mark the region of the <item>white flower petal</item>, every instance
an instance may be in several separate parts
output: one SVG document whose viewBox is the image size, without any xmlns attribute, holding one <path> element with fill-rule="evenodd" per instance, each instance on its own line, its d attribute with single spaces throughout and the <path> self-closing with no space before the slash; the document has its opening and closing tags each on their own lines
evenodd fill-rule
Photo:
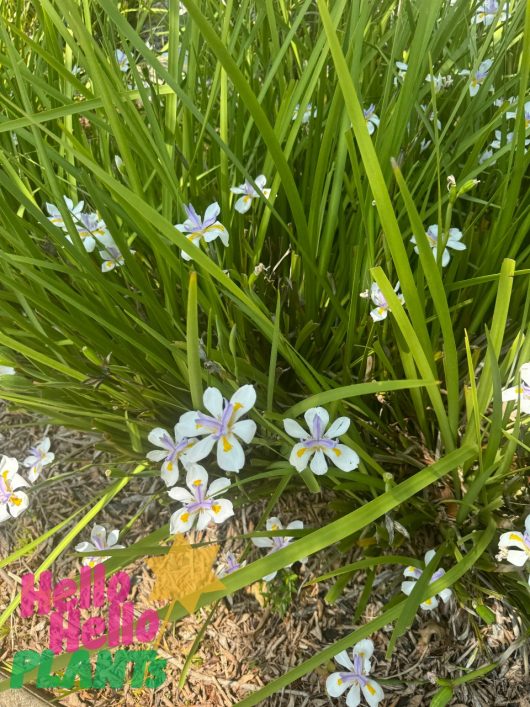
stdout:
<svg viewBox="0 0 530 707">
<path fill-rule="evenodd" d="M 439 603 L 436 597 L 430 597 L 424 602 L 420 604 L 421 608 L 425 610 L 433 610 L 437 608 Z"/>
<path fill-rule="evenodd" d="M 179 477 L 179 466 L 177 461 L 169 462 L 164 462 L 161 469 L 161 477 L 167 487 L 172 487 L 178 481 Z"/>
<path fill-rule="evenodd" d="M 350 689 L 347 695 L 346 699 L 346 703 L 347 707 L 357 707 L 360 703 L 360 687 L 359 683 L 354 683 Z"/>
<path fill-rule="evenodd" d="M 332 462 L 335 466 L 343 471 L 348 472 L 358 467 L 359 463 L 359 457 L 356 452 L 347 446 L 342 444 L 338 444 L 329 449 L 324 449 L 325 454 Z"/>
<path fill-rule="evenodd" d="M 230 487 L 231 483 L 229 479 L 223 477 L 216 479 L 210 484 L 207 495 L 208 498 L 212 498 L 222 493 Z"/>
<path fill-rule="evenodd" d="M 185 505 L 192 503 L 196 500 L 192 493 L 188 490 L 182 487 L 173 487 L 168 491 L 168 495 L 173 499 L 180 502 Z"/>
<path fill-rule="evenodd" d="M 338 664 L 345 668 L 350 672 L 354 670 L 354 666 L 353 663 L 349 657 L 348 653 L 345 649 L 338 654 L 334 656 L 334 661 Z"/>
<path fill-rule="evenodd" d="M 28 487 L 29 485 L 25 479 L 17 473 L 12 473 L 9 478 L 13 491 L 23 487 Z"/>
<path fill-rule="evenodd" d="M 7 479 L 10 479 L 12 475 L 18 471 L 18 462 L 16 458 L 4 456 L 6 455 L 2 455 L 0 459 L 0 473 L 7 472 Z"/>
<path fill-rule="evenodd" d="M 167 454 L 166 450 L 159 449 L 158 450 L 154 450 L 150 451 L 146 454 L 146 458 L 150 460 L 156 462 L 161 461 L 166 458 Z"/>
<path fill-rule="evenodd" d="M 241 420 L 232 425 L 232 430 L 234 434 L 241 439 L 246 443 L 250 443 L 253 439 L 256 433 L 257 428 L 256 423 L 252 420 Z"/>
<path fill-rule="evenodd" d="M 49 451 L 51 443 L 49 437 L 45 437 L 37 446 L 38 447 L 36 448 L 45 453 Z"/>
<path fill-rule="evenodd" d="M 206 490 L 208 483 L 208 475 L 204 467 L 198 464 L 194 464 L 188 468 L 186 479 L 186 484 L 194 496 L 199 486 Z M 171 496 L 171 490 L 169 493 Z"/>
<path fill-rule="evenodd" d="M 445 603 L 448 602 L 451 598 L 452 594 L 452 590 L 449 588 L 447 588 L 438 593 L 438 597 Z"/>
<path fill-rule="evenodd" d="M 215 202 L 210 204 L 206 210 L 203 221 L 208 221 L 212 219 L 216 219 L 220 213 L 221 210 L 219 204 Z"/>
<path fill-rule="evenodd" d="M 107 545 L 110 548 L 116 545 L 119 535 L 119 531 L 118 529 L 114 529 L 108 534 Z"/>
<path fill-rule="evenodd" d="M 303 440 L 308 438 L 308 432 L 302 428 L 300 424 L 294 420 L 289 418 L 283 420 L 284 429 L 286 433 L 292 437 L 298 439 Z"/>
<path fill-rule="evenodd" d="M 160 427 L 152 429 L 148 436 L 148 441 L 152 444 L 163 448 L 169 450 L 169 447 L 166 441 L 163 440 L 169 438 L 171 439 L 171 435 L 164 429 Z"/>
<path fill-rule="evenodd" d="M 220 419 L 222 415 L 224 406 L 222 393 L 216 387 L 208 387 L 203 394 L 203 402 L 204 406 L 211 414 L 214 418 Z"/>
<path fill-rule="evenodd" d="M 78 544 L 74 548 L 76 552 L 85 552 L 94 551 L 98 549 L 93 545 L 93 544 L 86 541 L 85 541 Z"/>
<path fill-rule="evenodd" d="M 310 464 L 311 469 L 315 475 L 324 475 L 328 470 L 328 465 L 324 453 L 319 449 L 314 454 Z"/>
<path fill-rule="evenodd" d="M 367 703 L 371 707 L 377 707 L 380 701 L 384 699 L 384 694 L 382 689 L 380 685 L 375 681 L 369 678 L 368 678 L 365 685 L 362 686 L 362 692 Z"/>
<path fill-rule="evenodd" d="M 225 521 L 230 517 L 234 515 L 233 506 L 230 500 L 224 499 L 218 499 L 212 504 L 211 513 L 212 517 L 215 523 L 219 524 Z"/>
<path fill-rule="evenodd" d="M 436 552 L 434 549 L 433 549 L 426 551 L 424 558 L 425 565 L 429 564 L 435 556 Z"/>
<path fill-rule="evenodd" d="M 517 400 L 523 392 L 523 388 L 521 387 L 515 386 L 502 391 L 502 401 L 506 402 L 509 401 Z"/>
<path fill-rule="evenodd" d="M 310 431 L 313 435 L 313 425 L 317 414 L 320 419 L 321 423 L 322 432 L 328 427 L 329 421 L 329 414 L 324 408 L 320 407 L 311 408 L 304 413 L 304 417 Z"/>
<path fill-rule="evenodd" d="M 405 581 L 401 583 L 401 590 L 404 594 L 409 595 L 415 587 L 416 583 L 415 581 Z"/>
<path fill-rule="evenodd" d="M 351 422 L 348 417 L 343 416 L 338 418 L 334 421 L 326 431 L 326 437 L 330 438 L 334 438 L 339 437 L 345 434 L 349 427 Z"/>
<path fill-rule="evenodd" d="M 13 517 L 17 517 L 26 510 L 29 504 L 29 500 L 27 495 L 21 491 L 17 491 L 12 493 L 8 502 L 9 511 Z"/>
<path fill-rule="evenodd" d="M 107 543 L 106 541 L 107 533 L 106 529 L 102 525 L 95 524 L 91 532 L 91 540 L 95 547 L 95 548 L 102 549 L 106 547 Z"/>
<path fill-rule="evenodd" d="M 374 650 L 374 645 L 372 639 L 363 639 L 354 646 L 352 651 L 353 655 L 357 655 L 361 656 L 364 660 L 368 660 L 372 657 Z"/>
<path fill-rule="evenodd" d="M 243 449 L 240 443 L 233 433 L 220 438 L 217 443 L 217 462 L 220 468 L 226 471 L 230 471 L 239 472 L 245 463 L 245 457 Z"/>
<path fill-rule="evenodd" d="M 505 533 L 501 534 L 498 545 L 500 549 L 511 547 L 516 547 L 525 550 L 525 545 L 524 538 L 522 533 L 518 531 L 510 531 Z"/>
<path fill-rule="evenodd" d="M 507 561 L 512 564 L 518 567 L 523 567 L 529 558 L 528 553 L 522 550 L 508 550 L 506 557 Z"/>
<path fill-rule="evenodd" d="M 266 528 L 268 531 L 275 530 L 279 530 L 283 529 L 283 525 L 279 518 L 277 517 L 270 517 L 266 522 Z"/>
<path fill-rule="evenodd" d="M 216 441 L 214 435 L 208 435 L 189 448 L 186 452 L 186 458 L 188 463 L 194 463 L 205 459 L 211 451 L 214 446 Z"/>
<path fill-rule="evenodd" d="M 264 548 L 268 548 L 273 547 L 273 543 L 272 538 L 264 537 L 252 537 L 251 540 L 253 544 L 257 547 Z"/>
<path fill-rule="evenodd" d="M 294 445 L 290 454 L 289 463 L 299 472 L 303 471 L 307 466 L 312 455 L 314 450 L 310 448 L 305 447 L 303 442 Z"/>
<path fill-rule="evenodd" d="M 329 675 L 326 681 L 326 690 L 328 694 L 332 697 L 339 697 L 349 688 L 350 684 L 346 681 L 342 680 L 340 671 Z"/>
<path fill-rule="evenodd" d="M 171 515 L 170 522 L 170 534 L 183 533 L 187 532 L 192 527 L 195 515 L 187 512 L 186 508 L 183 508 Z"/>
<path fill-rule="evenodd" d="M 256 392 L 253 386 L 248 384 L 239 388 L 231 397 L 230 402 L 234 407 L 233 420 L 236 421 L 254 407 L 256 400 Z"/>
<path fill-rule="evenodd" d="M 286 526 L 285 530 L 292 529 L 303 529 L 304 525 L 303 521 L 299 520 L 296 520 L 291 522 Z"/>
<path fill-rule="evenodd" d="M 196 515 L 197 522 L 196 523 L 196 530 L 199 531 L 205 530 L 212 520 L 212 514 L 210 510 L 202 509 Z"/>
<path fill-rule="evenodd" d="M 180 418 L 177 427 L 179 434 L 179 438 L 186 437 L 194 437 L 199 436 L 205 433 L 205 428 L 202 426 L 197 424 L 196 421 L 198 415 L 197 411 L 191 411 L 183 414 Z"/>
<path fill-rule="evenodd" d="M 238 199 L 235 204 L 234 207 L 236 211 L 242 214 L 248 212 L 252 204 L 252 196 L 245 194 Z"/>
</svg>

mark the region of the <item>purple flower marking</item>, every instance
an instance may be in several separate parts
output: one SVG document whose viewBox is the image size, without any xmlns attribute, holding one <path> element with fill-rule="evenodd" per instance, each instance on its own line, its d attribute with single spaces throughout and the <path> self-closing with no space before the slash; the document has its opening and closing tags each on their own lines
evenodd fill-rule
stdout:
<svg viewBox="0 0 530 707">
<path fill-rule="evenodd" d="M 191 203 L 188 206 L 184 205 L 184 209 L 187 216 L 193 225 L 191 232 L 196 232 L 202 230 L 203 226 L 201 219 L 195 210 Z"/>
<path fill-rule="evenodd" d="M 105 547 L 104 544 L 100 538 L 96 533 L 93 538 L 92 537 L 93 543 L 98 550 L 102 550 L 106 548 Z"/>
<path fill-rule="evenodd" d="M 5 504 L 10 500 L 12 490 L 10 485 L 8 481 L 0 474 L 0 503 Z"/>
<path fill-rule="evenodd" d="M 206 510 L 210 510 L 215 502 L 215 499 L 206 499 L 204 496 L 204 489 L 202 483 L 197 483 L 199 484 L 195 484 L 192 492 L 197 501 L 186 506 L 187 513 L 194 513 L 202 509 Z"/>
<path fill-rule="evenodd" d="M 190 203 L 188 206 L 184 205 L 185 212 L 190 222 L 189 227 L 190 225 L 189 232 L 192 233 L 196 233 L 200 232 L 216 223 L 217 216 L 207 218 L 203 221 L 197 213 L 194 208 Z"/>
<path fill-rule="evenodd" d="M 353 683 L 357 682 L 362 687 L 366 686 L 368 682 L 367 678 L 363 675 L 362 671 L 363 665 L 363 658 L 359 655 L 354 655 L 353 662 L 354 668 L 352 672 L 340 672 L 340 679 L 345 683 Z"/>
<path fill-rule="evenodd" d="M 226 574 L 229 574 L 241 568 L 241 565 L 237 560 L 234 554 L 232 553 L 228 553 L 227 556 L 227 567 Z"/>
<path fill-rule="evenodd" d="M 314 418 L 312 425 L 312 437 L 304 441 L 304 447 L 308 448 L 321 447 L 332 448 L 336 446 L 336 441 L 322 436 L 323 432 L 323 422 L 317 413 Z"/>
<path fill-rule="evenodd" d="M 197 425 L 201 425 L 212 431 L 215 440 L 219 440 L 220 438 L 229 434 L 229 429 L 231 420 L 234 410 L 234 406 L 232 403 L 225 401 L 225 406 L 220 420 L 202 413 L 203 412 L 198 412 L 195 422 Z"/>
<path fill-rule="evenodd" d="M 188 438 L 183 438 L 177 445 L 166 432 L 160 439 L 160 442 L 169 452 L 164 461 L 173 462 L 184 449 L 186 449 L 189 444 Z"/>
</svg>

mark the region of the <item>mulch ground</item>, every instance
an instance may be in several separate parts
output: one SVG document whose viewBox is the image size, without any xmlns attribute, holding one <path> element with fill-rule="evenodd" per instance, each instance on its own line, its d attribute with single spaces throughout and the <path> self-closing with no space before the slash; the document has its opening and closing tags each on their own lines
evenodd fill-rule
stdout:
<svg viewBox="0 0 530 707">
<path fill-rule="evenodd" d="M 300 579 L 290 607 L 283 618 L 264 604 L 259 584 L 220 602 L 195 654 L 183 689 L 177 687 L 186 659 L 210 612 L 206 607 L 166 631 L 158 652 L 167 660 L 167 680 L 159 690 L 81 691 L 64 697 L 58 692 L 48 695 L 49 702 L 70 707 L 97 706 L 229 707 L 379 614 L 388 600 L 400 590 L 401 568 L 393 566 L 377 574 L 370 602 L 356 625 L 352 620 L 364 586 L 365 575 L 358 572 L 335 603 L 328 605 L 324 599 L 330 582 L 307 585 L 307 581 L 345 562 L 336 551 L 310 558 L 306 566 L 293 566 Z M 391 661 L 384 660 L 393 626 L 386 626 L 372 637 L 376 647 L 372 672 L 375 679 L 390 680 L 385 686 L 385 707 L 427 707 L 437 689 L 436 677 L 455 678 L 501 657 L 501 666 L 481 679 L 457 688 L 452 707 L 530 706 L 530 685 L 528 667 L 528 645 L 521 642 L 521 627 L 516 615 L 494 600 L 487 601 L 497 618 L 489 627 L 467 611 L 456 607 L 455 601 L 437 612 L 419 614 L 412 628 L 400 638 Z M 49 434 L 57 462 L 51 472 L 44 469 L 44 479 L 61 474 L 68 474 L 60 484 L 45 483 L 33 497 L 31 507 L 16 521 L 0 525 L 0 557 L 5 557 L 57 524 L 87 502 L 87 486 L 92 491 L 105 488 L 110 481 L 105 474 L 107 459 L 97 448 L 97 439 L 61 428 L 46 428 L 30 415 L 10 413 L 0 407 L 0 453 L 23 459 L 29 446 Z M 30 648 L 40 651 L 48 647 L 48 621 L 37 616 L 23 620 L 16 610 L 0 632 L 0 669 L 8 667 L 15 651 Z M 319 707 L 344 704 L 344 699 L 331 701 L 325 693 L 325 679 L 334 668 L 332 662 L 294 682 L 278 694 L 261 703 L 273 707 Z M 94 519 L 108 529 L 120 528 L 138 512 L 139 505 L 163 482 L 137 478 Z M 0 570 L 0 610 L 4 610 L 20 589 L 20 576 L 37 568 L 57 542 L 52 537 L 28 555 Z M 297 493 L 282 499 L 275 514 L 286 521 L 302 518 L 307 526 L 317 527 L 329 512 L 324 498 Z M 125 544 L 131 544 L 169 520 L 169 509 L 153 502 L 128 534 Z M 147 591 L 152 577 L 144 562 L 135 562 L 126 569 L 135 578 L 133 599 L 139 614 L 147 605 Z M 227 537 L 252 530 L 263 508 L 249 508 L 223 531 Z M 67 552 L 57 559 L 53 569 L 57 579 L 75 575 L 80 560 Z M 10 707 L 5 693 L 0 694 L 0 707 Z M 346 560 L 358 559 L 353 553 Z"/>
</svg>

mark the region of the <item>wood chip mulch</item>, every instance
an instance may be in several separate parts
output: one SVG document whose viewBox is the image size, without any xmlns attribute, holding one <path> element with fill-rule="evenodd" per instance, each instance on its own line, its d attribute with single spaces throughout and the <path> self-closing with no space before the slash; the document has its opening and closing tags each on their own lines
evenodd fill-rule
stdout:
<svg viewBox="0 0 530 707">
<path fill-rule="evenodd" d="M 293 566 L 300 579 L 290 609 L 283 618 L 264 605 L 259 584 L 220 602 L 193 658 L 183 689 L 177 687 L 186 659 L 210 612 L 207 607 L 166 630 L 158 653 L 167 660 L 167 680 L 158 691 L 126 688 L 119 694 L 113 690 L 81 691 L 67 696 L 49 695 L 50 703 L 74 707 L 93 705 L 97 707 L 230 707 L 381 613 L 383 607 L 399 590 L 402 568 L 394 566 L 377 574 L 370 601 L 357 625 L 351 622 L 363 589 L 365 574 L 358 572 L 337 601 L 329 606 L 323 599 L 331 584 L 327 582 L 306 586 L 307 581 L 345 562 L 336 549 L 310 558 L 307 566 Z M 455 678 L 501 657 L 501 667 L 485 676 L 456 689 L 452 707 L 530 707 L 528 644 L 522 641 L 522 628 L 516 614 L 492 598 L 487 605 L 495 612 L 496 622 L 489 626 L 454 603 L 436 612 L 421 612 L 411 628 L 399 640 L 391 661 L 385 661 L 385 652 L 394 626 L 386 626 L 372 637 L 376 647 L 372 670 L 373 678 L 381 680 L 385 691 L 385 707 L 420 707 L 429 705 L 436 690 L 436 677 Z M 23 459 L 29 446 L 49 434 L 57 464 L 42 474 L 45 480 L 60 474 L 68 474 L 63 483 L 45 483 L 33 497 L 30 507 L 16 522 L 0 524 L 0 557 L 4 557 L 36 538 L 87 502 L 87 484 L 92 491 L 105 488 L 110 483 L 105 473 L 108 458 L 97 447 L 98 439 L 61 428 L 47 428 L 30 415 L 9 412 L 0 406 L 0 453 Z M 325 677 L 335 669 L 332 662 L 301 678 L 260 704 L 270 707 L 320 707 L 344 704 L 344 700 L 331 700 L 325 693 Z M 0 632 L 0 668 L 7 668 L 15 651 L 30 647 L 40 651 L 48 647 L 48 621 L 38 616 L 23 620 L 16 610 Z M 161 487 L 156 479 L 136 479 L 94 519 L 108 529 L 121 528 L 138 510 L 140 501 Z M 20 588 L 20 575 L 35 570 L 55 545 L 53 537 L 25 557 L 0 570 L 0 610 L 4 610 Z M 275 513 L 286 522 L 301 517 L 307 526 L 317 527 L 327 507 L 323 499 L 294 494 L 282 499 Z M 153 502 L 125 539 L 128 546 L 169 520 L 169 509 Z M 137 561 L 126 570 L 135 578 L 133 597 L 138 614 L 145 608 L 151 576 L 144 562 Z M 225 530 L 225 538 L 252 530 L 263 508 L 249 508 Z M 72 577 L 79 568 L 79 559 L 67 552 L 53 565 L 56 578 Z M 230 549 L 241 551 L 236 542 Z M 251 558 L 263 551 L 255 550 Z"/>
</svg>

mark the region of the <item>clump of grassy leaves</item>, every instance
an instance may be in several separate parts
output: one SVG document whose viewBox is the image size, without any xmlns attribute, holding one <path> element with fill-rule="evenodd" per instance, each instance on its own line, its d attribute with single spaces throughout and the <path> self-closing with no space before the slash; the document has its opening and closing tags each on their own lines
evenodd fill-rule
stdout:
<svg viewBox="0 0 530 707">
<path fill-rule="evenodd" d="M 147 432 L 156 425 L 171 426 L 209 384 L 219 386 L 228 397 L 240 384 L 251 383 L 257 388 L 258 437 L 237 480 L 242 502 L 266 500 L 271 511 L 281 496 L 305 484 L 334 500 L 334 521 L 302 533 L 283 551 L 251 563 L 225 579 L 230 593 L 289 563 L 337 544 L 344 553 L 375 532 L 380 542 L 366 545 L 363 568 L 387 563 L 389 515 L 412 535 L 425 528 L 452 568 L 435 586 L 452 586 L 458 601 L 470 609 L 492 591 L 517 608 L 528 631 L 528 591 L 515 575 L 500 574 L 493 559 L 501 517 L 519 518 L 527 501 L 524 430 L 501 406 L 501 391 L 529 355 L 530 197 L 523 123 L 507 124 L 508 97 L 522 112 L 530 69 L 530 13 L 525 3 L 513 3 L 511 20 L 504 26 L 472 25 L 474 6 L 469 1 L 273 0 L 187 0 L 164 3 L 105 0 L 4 1 L 0 13 L 0 355 L 19 375 L 2 379 L 2 398 L 67 426 L 98 432 L 116 457 L 116 479 L 105 496 L 94 501 L 42 565 L 48 567 L 135 473 L 146 473 L 145 459 Z M 347 441 L 362 457 L 358 471 L 347 474 L 332 469 L 324 478 L 297 474 L 287 462 L 290 447 L 281 423 L 318 403 L 353 420 Z M 97 256 L 83 251 L 72 224 L 72 243 L 46 218 L 45 203 L 61 204 L 64 194 L 100 213 L 125 257 L 124 267 L 102 274 Z M 393 599 L 381 615 L 244 701 L 253 705 L 376 629 L 397 620 L 394 639 L 412 623 L 422 596 Z M 183 204 L 192 202 L 200 212 L 218 200 L 231 245 L 197 252 L 172 225 L 183 220 Z M 448 268 L 436 263 L 422 233 L 432 224 L 462 229 L 466 251 L 454 251 Z M 263 173 L 272 189 L 271 199 L 256 201 L 245 217 L 234 211 L 229 188 Z M 385 322 L 373 324 L 367 302 L 358 295 L 376 281 L 393 309 Z M 474 98 L 460 69 L 476 69 L 484 58 L 494 59 L 487 79 Z M 112 571 L 167 535 L 167 527 L 109 563 Z M 370 137 L 361 110 L 374 103 L 381 124 Z M 426 74 L 452 75 L 453 84 L 436 94 Z M 505 136 L 493 159 L 479 161 L 498 129 Z M 126 53 L 131 67 L 125 77 L 113 57 L 117 47 Z M 397 78 L 396 64 L 406 51 L 408 69 L 403 81 Z M 181 247 L 195 255 L 191 264 L 181 259 Z M 392 293 L 399 279 L 405 306 Z M 457 191 L 446 188 L 452 174 Z M 301 119 L 309 103 L 310 121 Z M 186 613 L 177 607 L 173 621 Z M 414 234 L 420 253 L 409 242 Z"/>
</svg>

